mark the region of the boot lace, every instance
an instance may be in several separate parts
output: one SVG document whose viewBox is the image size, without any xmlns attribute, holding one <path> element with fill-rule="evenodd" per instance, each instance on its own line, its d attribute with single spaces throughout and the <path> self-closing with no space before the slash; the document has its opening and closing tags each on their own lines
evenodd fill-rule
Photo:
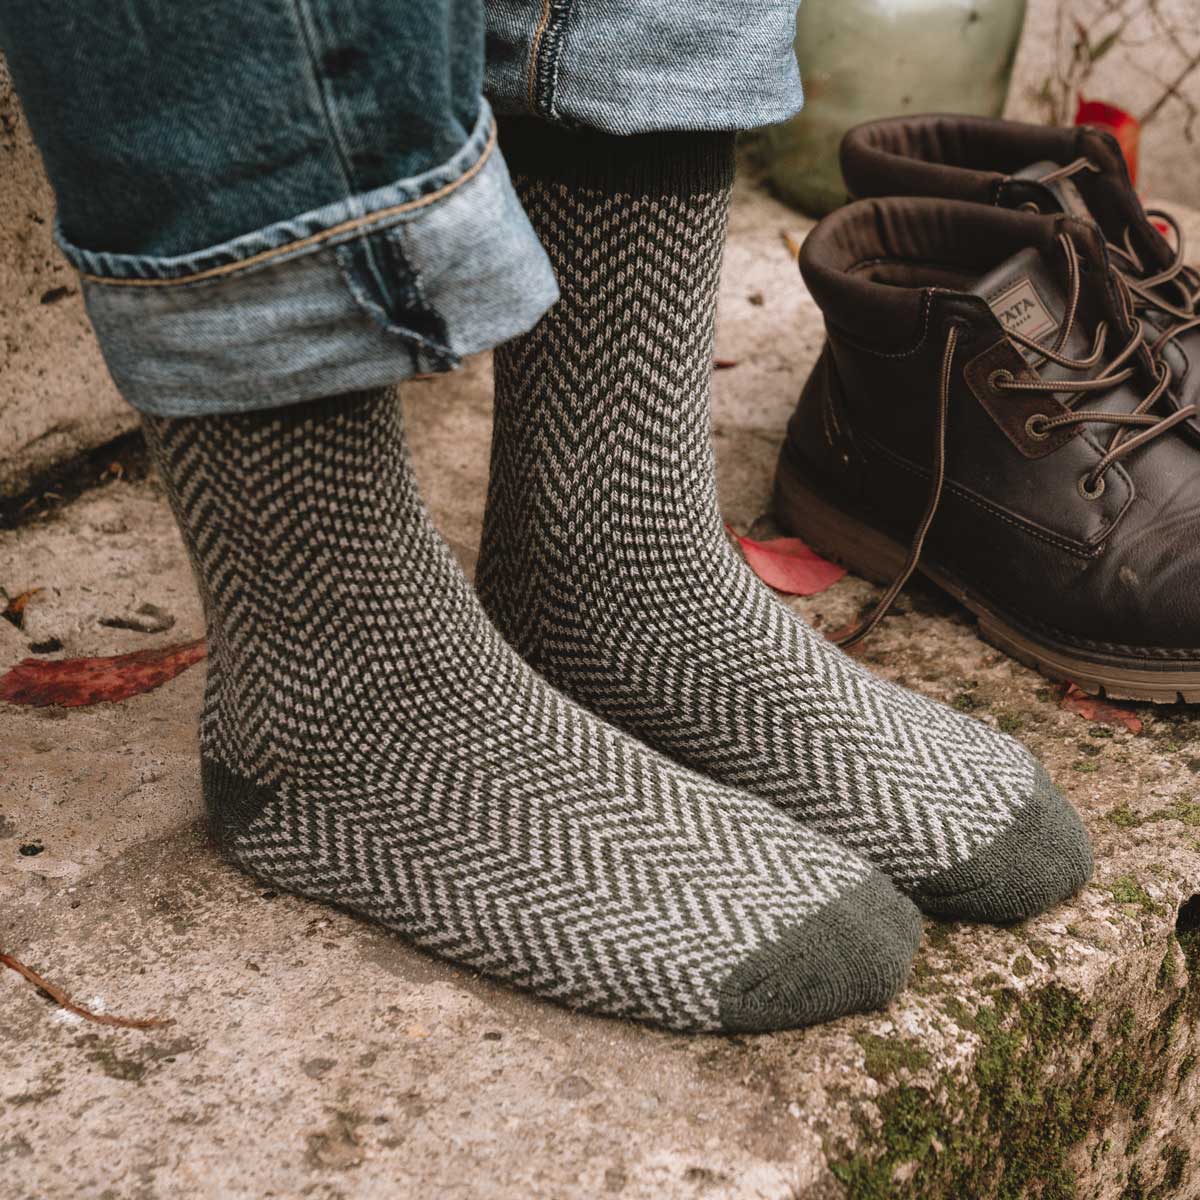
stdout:
<svg viewBox="0 0 1200 1200">
<path fill-rule="evenodd" d="M 1171 341 L 1183 333 L 1200 326 L 1200 271 L 1185 264 L 1185 239 L 1179 223 L 1170 213 L 1160 209 L 1146 209 L 1147 218 L 1164 223 L 1172 230 L 1174 247 L 1171 265 L 1155 273 L 1144 263 L 1134 247 L 1131 226 L 1125 227 L 1120 244 L 1106 241 L 1106 246 L 1117 270 L 1121 275 L 1135 299 L 1135 308 L 1156 310 L 1174 318 L 1176 323 L 1167 326 L 1152 345 L 1152 352 L 1156 355 Z M 1046 184 L 1068 179 L 1082 172 L 1101 173 L 1101 169 L 1084 156 L 1041 178 L 1039 182 Z M 1037 208 L 1031 203 L 1024 207 Z"/>
<path fill-rule="evenodd" d="M 1181 406 L 1165 416 L 1149 412 L 1171 384 L 1171 369 L 1154 350 L 1163 339 L 1148 347 L 1142 321 L 1134 315 L 1135 304 L 1128 283 L 1117 273 L 1118 288 L 1132 332 L 1125 344 L 1096 376 L 1088 378 L 1023 380 L 1004 370 L 994 372 L 989 381 L 996 391 L 1028 391 L 1065 394 L 1061 404 L 1068 410 L 1057 415 L 1034 414 L 1025 425 L 1030 437 L 1041 440 L 1060 428 L 1102 424 L 1115 427 L 1100 460 L 1078 480 L 1078 491 L 1085 500 L 1094 501 L 1104 494 L 1106 473 L 1118 462 L 1197 413 L 1196 403 Z M 912 539 L 904 565 L 869 614 L 855 626 L 831 639 L 846 648 L 864 639 L 885 616 L 919 564 L 927 536 L 938 511 L 944 490 L 949 403 L 954 360 L 959 338 L 959 326 L 953 323 L 947 333 L 939 377 L 931 484 L 925 509 Z M 1064 353 L 1064 348 L 1076 324 L 1081 290 L 1081 266 L 1077 249 L 1067 234 L 1059 234 L 1057 241 L 1067 261 L 1068 301 L 1053 345 L 1046 346 L 1018 332 L 1009 330 L 1006 337 L 1034 354 L 1033 370 L 1049 361 L 1073 372 L 1090 371 L 1100 363 L 1107 347 L 1109 326 L 1103 319 L 1097 325 L 1090 353 L 1079 360 Z M 1115 388 L 1138 375 L 1137 355 L 1146 348 L 1155 383 L 1131 412 L 1108 412 L 1079 407 L 1086 397 Z"/>
</svg>

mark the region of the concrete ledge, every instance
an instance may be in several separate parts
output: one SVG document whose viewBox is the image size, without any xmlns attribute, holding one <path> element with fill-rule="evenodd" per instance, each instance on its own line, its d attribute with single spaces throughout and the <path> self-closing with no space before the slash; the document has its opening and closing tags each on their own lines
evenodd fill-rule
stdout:
<svg viewBox="0 0 1200 1200">
<path fill-rule="evenodd" d="M 1090 1200 L 1200 1197 L 1200 931 L 1200 715 L 1195 708 L 1139 709 L 1143 734 L 1092 725 L 1060 707 L 1058 689 L 980 641 L 965 614 L 932 594 L 910 591 L 865 649 L 864 660 L 878 672 L 1011 731 L 1029 745 L 1082 811 L 1097 844 L 1097 879 L 1077 900 L 1013 930 L 929 924 L 910 988 L 887 1011 L 804 1032 L 748 1038 L 686 1038 L 567 1013 L 430 959 L 383 931 L 330 909 L 269 892 L 220 862 L 201 835 L 194 738 L 203 667 L 122 705 L 70 710 L 0 708 L 0 936 L 5 948 L 90 1004 L 118 1013 L 173 1017 L 170 1028 L 143 1033 L 90 1027 L 54 1009 L 12 973 L 0 974 L 0 1177 L 16 1199 L 177 1195 L 252 1200 L 268 1195 L 415 1200 L 446 1196 L 560 1200 L 974 1200 L 1027 1197 Z M 0 667 L 54 638 L 68 654 L 114 653 L 198 636 L 201 614 L 165 501 L 153 482 L 114 482 L 0 539 L 0 584 L 10 595 L 39 586 L 21 631 L 0 620 Z M 744 184 L 739 190 L 722 293 L 718 353 L 739 363 L 716 374 L 717 441 L 725 511 L 739 528 L 761 526 L 780 432 L 821 339 L 819 320 L 780 235 L 805 223 Z M 468 561 L 480 528 L 490 417 L 486 361 L 405 391 L 417 467 L 442 528 Z M 852 577 L 796 607 L 825 629 L 846 623 L 877 590 Z M 169 632 L 146 635 L 103 623 L 149 602 L 176 618 Z"/>
<path fill-rule="evenodd" d="M 22 494 L 35 478 L 135 427 L 137 417 L 120 399 L 110 381 L 82 306 L 75 277 L 52 243 L 53 199 L 11 83 L 0 61 L 0 365 L 0 497 Z"/>
</svg>

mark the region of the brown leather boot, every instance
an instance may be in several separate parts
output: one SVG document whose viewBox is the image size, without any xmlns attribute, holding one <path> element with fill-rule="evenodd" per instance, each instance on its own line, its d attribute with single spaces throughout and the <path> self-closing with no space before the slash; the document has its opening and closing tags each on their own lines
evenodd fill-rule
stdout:
<svg viewBox="0 0 1200 1200">
<path fill-rule="evenodd" d="M 1109 133 L 1087 126 L 1059 128 L 967 116 L 932 114 L 873 121 L 854 128 L 843 139 L 840 158 L 847 186 L 853 196 L 932 196 L 1049 213 L 1065 212 L 1097 222 L 1106 239 L 1112 263 L 1129 285 L 1137 314 L 1147 321 L 1147 337 L 1167 359 L 1173 371 L 1172 396 L 1181 404 L 1200 403 L 1200 272 L 1183 265 L 1184 240 L 1176 220 L 1164 210 L 1144 210 L 1134 190 L 1119 145 Z M 1158 231 L 1151 217 L 1173 230 L 1173 245 Z M 1199 417 L 1191 422 L 1200 437 Z"/>
<path fill-rule="evenodd" d="M 870 578 L 894 580 L 874 614 L 846 640 L 861 636 L 880 619 L 915 568 L 975 612 L 985 637 L 1048 675 L 1121 698 L 1200 701 L 1200 447 L 1185 424 L 1196 416 L 1195 404 L 1178 402 L 1172 369 L 1150 347 L 1127 284 L 1113 268 L 1098 227 L 1073 215 L 1043 215 L 927 198 L 893 198 L 853 203 L 822 221 L 806 239 L 800 260 L 804 279 L 825 316 L 828 338 L 789 426 L 776 478 L 776 505 L 781 521 L 807 542 Z"/>
</svg>

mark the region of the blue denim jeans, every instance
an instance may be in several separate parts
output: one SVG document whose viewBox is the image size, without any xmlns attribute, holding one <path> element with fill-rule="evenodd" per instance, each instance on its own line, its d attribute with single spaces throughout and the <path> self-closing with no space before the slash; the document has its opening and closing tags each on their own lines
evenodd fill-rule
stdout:
<svg viewBox="0 0 1200 1200">
<path fill-rule="evenodd" d="M 111 373 L 125 398 L 144 412 L 174 417 L 267 408 L 442 371 L 531 327 L 558 295 L 551 269 L 513 191 L 496 139 L 493 108 L 621 134 L 658 130 L 748 128 L 782 119 L 798 109 L 802 98 L 792 47 L 796 0 L 208 0 L 190 6 L 161 0 L 0 0 L 0 41 L 56 194 L 58 244 L 80 274 L 85 301 Z"/>
</svg>

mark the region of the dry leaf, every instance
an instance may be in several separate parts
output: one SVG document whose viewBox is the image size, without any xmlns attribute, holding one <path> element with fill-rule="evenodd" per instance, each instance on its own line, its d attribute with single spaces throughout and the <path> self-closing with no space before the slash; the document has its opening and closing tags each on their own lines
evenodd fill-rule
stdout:
<svg viewBox="0 0 1200 1200">
<path fill-rule="evenodd" d="M 25 608 L 31 599 L 42 591 L 41 587 L 30 589 L 9 600 L 0 616 L 8 620 L 19 629 L 23 624 Z"/>
<path fill-rule="evenodd" d="M 724 358 L 714 358 L 713 365 L 715 370 L 721 370 L 733 368 L 737 366 L 739 360 Z"/>
<path fill-rule="evenodd" d="M 731 530 L 747 562 L 759 579 L 776 590 L 791 595 L 813 595 L 824 591 L 846 574 L 846 569 L 823 558 L 797 538 L 786 537 L 760 542 L 738 535 Z"/>
<path fill-rule="evenodd" d="M 1131 711 L 1126 707 L 1108 702 L 1087 694 L 1075 684 L 1071 683 L 1066 686 L 1060 701 L 1060 707 L 1067 711 L 1072 712 L 1094 723 L 1125 728 L 1135 735 L 1139 735 L 1143 730 L 1143 722 Z"/>
<path fill-rule="evenodd" d="M 36 707 L 55 705 L 77 707 L 106 702 L 118 702 L 159 687 L 205 657 L 205 640 L 201 638 L 192 642 L 108 657 L 53 660 L 26 658 L 0 678 L 0 700 Z"/>
</svg>

